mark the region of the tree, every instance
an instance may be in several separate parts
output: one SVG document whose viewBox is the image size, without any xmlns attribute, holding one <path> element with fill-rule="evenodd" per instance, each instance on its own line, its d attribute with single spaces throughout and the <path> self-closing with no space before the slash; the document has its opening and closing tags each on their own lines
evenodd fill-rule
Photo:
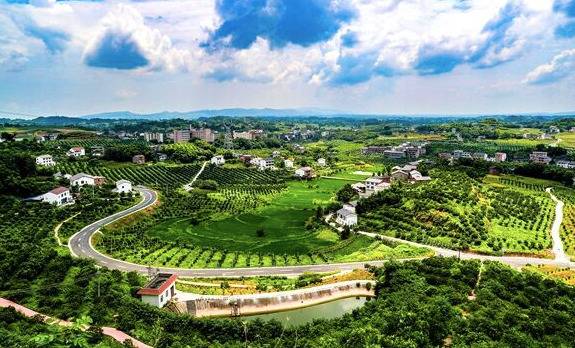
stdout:
<svg viewBox="0 0 575 348">
<path fill-rule="evenodd" d="M 349 226 L 344 226 L 344 227 L 340 234 L 340 238 L 343 240 L 347 240 L 350 236 L 351 235 L 351 231 Z"/>
<path fill-rule="evenodd" d="M 260 238 L 264 237 L 265 235 L 265 230 L 261 227 L 259 227 L 256 231 L 256 236 Z"/>
<path fill-rule="evenodd" d="M 337 200 L 341 202 L 348 202 L 353 199 L 356 195 L 356 191 L 352 188 L 350 184 L 345 184 L 337 193 Z"/>
</svg>

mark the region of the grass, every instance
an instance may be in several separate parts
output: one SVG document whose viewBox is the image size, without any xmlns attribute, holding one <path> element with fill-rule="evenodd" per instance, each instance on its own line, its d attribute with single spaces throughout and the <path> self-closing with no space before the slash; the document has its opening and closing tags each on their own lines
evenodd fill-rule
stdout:
<svg viewBox="0 0 575 348">
<path fill-rule="evenodd" d="M 557 139 L 561 139 L 561 141 L 558 145 L 569 148 L 575 148 L 575 132 L 564 132 L 557 135 Z"/>
<path fill-rule="evenodd" d="M 522 269 L 524 270 L 534 272 L 542 275 L 546 277 L 564 282 L 570 285 L 575 285 L 575 270 L 567 268 L 560 268 L 556 266 L 548 265 L 538 265 L 536 266 L 527 266 Z"/>
<path fill-rule="evenodd" d="M 227 214 L 217 216 L 213 219 L 195 226 L 191 224 L 189 218 L 177 218 L 165 220 L 148 232 L 150 236 L 172 241 L 184 241 L 196 245 L 234 251 L 269 252 L 294 254 L 299 253 L 307 253 L 319 248 L 330 246 L 337 240 L 337 233 L 323 230 L 312 232 L 306 230 L 305 225 L 306 220 L 315 213 L 316 207 L 325 205 L 332 201 L 336 191 L 347 182 L 322 178 L 311 182 L 291 182 L 286 190 L 276 196 L 269 204 L 255 210 L 235 216 Z M 263 227 L 265 236 L 261 237 L 256 237 L 256 231 Z"/>
</svg>

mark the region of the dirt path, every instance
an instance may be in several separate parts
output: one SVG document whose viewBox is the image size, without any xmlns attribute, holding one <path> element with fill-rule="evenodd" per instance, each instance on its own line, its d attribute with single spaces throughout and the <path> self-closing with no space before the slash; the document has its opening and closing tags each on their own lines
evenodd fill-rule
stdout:
<svg viewBox="0 0 575 348">
<path fill-rule="evenodd" d="M 563 212 L 564 202 L 563 202 L 556 198 L 556 196 L 551 193 L 552 188 L 547 188 L 546 191 L 551 197 L 552 200 L 556 203 L 555 212 L 555 219 L 552 226 L 551 230 L 551 234 L 553 242 L 553 252 L 555 256 L 555 261 L 560 262 L 569 262 L 570 258 L 566 255 L 564 249 L 560 234 L 560 228 L 562 223 L 563 217 Z"/>
<path fill-rule="evenodd" d="M 45 323 L 53 325 L 68 326 L 74 325 L 71 322 L 62 320 L 41 314 L 35 311 L 6 299 L 0 297 L 0 307 L 5 308 L 12 307 L 18 312 L 29 318 L 38 315 L 40 315 Z M 130 340 L 133 345 L 138 348 L 154 348 L 150 346 L 143 343 L 139 341 L 127 334 L 121 331 L 114 328 L 108 327 L 102 327 L 103 334 L 108 336 L 121 343 L 123 343 L 127 340 Z"/>
<path fill-rule="evenodd" d="M 54 229 L 54 236 L 59 246 L 64 246 L 59 237 L 58 233 L 61 228 L 63 224 L 69 221 L 79 215 L 82 212 L 78 212 L 78 213 L 72 216 L 58 224 Z"/>
<path fill-rule="evenodd" d="M 194 177 L 191 182 L 185 185 L 184 186 L 184 190 L 189 191 L 191 190 L 193 185 L 197 179 L 201 174 L 205 168 L 205 167 L 208 163 L 208 161 L 205 161 L 202 166 L 200 170 L 198 172 Z"/>
</svg>

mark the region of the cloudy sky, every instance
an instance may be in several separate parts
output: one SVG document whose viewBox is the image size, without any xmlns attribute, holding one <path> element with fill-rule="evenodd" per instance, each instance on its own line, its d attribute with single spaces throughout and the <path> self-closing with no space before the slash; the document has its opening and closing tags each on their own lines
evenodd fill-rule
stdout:
<svg viewBox="0 0 575 348">
<path fill-rule="evenodd" d="M 55 114 L 71 115 L 122 110 L 137 112 L 180 111 L 208 108 L 249 107 L 271 107 L 275 108 L 316 107 L 362 113 L 403 114 L 460 114 L 575 111 L 575 0 L 214 0 L 102 1 L 0 0 L 0 110 L 40 115 Z"/>
</svg>

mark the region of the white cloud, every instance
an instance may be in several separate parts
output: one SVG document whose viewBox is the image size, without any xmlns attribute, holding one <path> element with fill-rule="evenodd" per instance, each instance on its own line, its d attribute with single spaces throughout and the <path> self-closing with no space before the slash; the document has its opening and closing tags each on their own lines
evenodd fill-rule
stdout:
<svg viewBox="0 0 575 348">
<path fill-rule="evenodd" d="M 528 73 L 523 82 L 529 84 L 543 84 L 552 83 L 562 79 L 574 73 L 575 71 L 575 48 L 570 50 L 566 50 L 555 56 L 549 63 L 538 66 L 535 69 Z"/>
<path fill-rule="evenodd" d="M 160 70 L 175 71 L 187 69 L 190 57 L 189 52 L 173 47 L 171 39 L 159 31 L 146 25 L 143 17 L 134 7 L 122 4 L 118 4 L 99 22 L 99 27 L 84 49 L 84 61 L 90 65 L 109 68 L 128 69 L 142 67 L 149 70 Z"/>
</svg>

